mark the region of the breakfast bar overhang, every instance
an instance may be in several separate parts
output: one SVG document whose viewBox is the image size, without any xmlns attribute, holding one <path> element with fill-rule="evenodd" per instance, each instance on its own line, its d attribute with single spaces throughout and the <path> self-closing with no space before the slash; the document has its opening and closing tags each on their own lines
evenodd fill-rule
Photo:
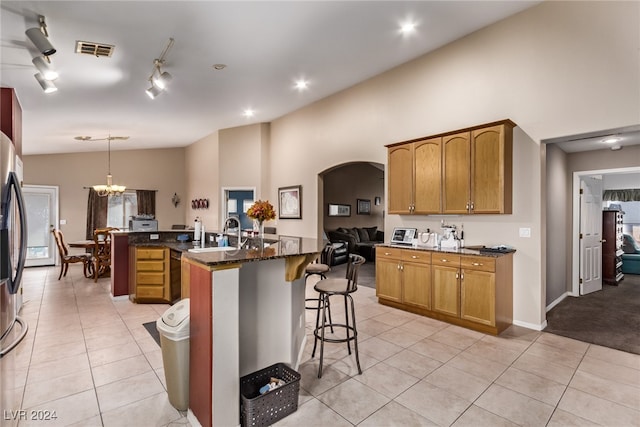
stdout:
<svg viewBox="0 0 640 427">
<path fill-rule="evenodd" d="M 286 237 L 286 240 L 278 240 L 249 249 L 217 248 L 207 252 L 184 252 L 182 256 L 182 281 L 189 284 L 190 299 L 189 416 L 193 425 L 212 426 L 240 425 L 240 377 L 281 361 L 296 370 L 305 344 L 305 286 L 303 275 L 306 265 L 317 257 L 322 248 L 322 243 L 315 239 Z"/>
</svg>

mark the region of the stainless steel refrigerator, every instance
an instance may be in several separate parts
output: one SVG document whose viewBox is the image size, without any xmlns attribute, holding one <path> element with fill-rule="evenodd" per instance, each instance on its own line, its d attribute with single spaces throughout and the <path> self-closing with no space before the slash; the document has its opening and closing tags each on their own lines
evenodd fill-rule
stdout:
<svg viewBox="0 0 640 427">
<path fill-rule="evenodd" d="M 19 409 L 18 389 L 21 385 L 16 383 L 16 353 L 15 348 L 27 333 L 28 326 L 18 314 L 20 309 L 21 283 L 26 255 L 27 232 L 26 215 L 19 178 L 15 171 L 17 159 L 12 141 L 4 134 L 0 132 L 0 334 L 0 424 L 13 425 L 16 420 L 12 415 Z"/>
</svg>

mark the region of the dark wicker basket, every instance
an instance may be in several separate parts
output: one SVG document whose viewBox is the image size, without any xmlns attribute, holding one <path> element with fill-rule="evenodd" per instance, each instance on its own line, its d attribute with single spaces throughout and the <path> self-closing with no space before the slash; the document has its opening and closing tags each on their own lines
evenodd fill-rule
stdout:
<svg viewBox="0 0 640 427">
<path fill-rule="evenodd" d="M 297 410 L 300 378 L 300 374 L 283 363 L 279 363 L 240 378 L 241 408 L 241 426 L 246 427 L 269 426 Z M 260 396 L 259 389 L 268 383 L 271 377 L 282 379 L 286 384 Z"/>
</svg>

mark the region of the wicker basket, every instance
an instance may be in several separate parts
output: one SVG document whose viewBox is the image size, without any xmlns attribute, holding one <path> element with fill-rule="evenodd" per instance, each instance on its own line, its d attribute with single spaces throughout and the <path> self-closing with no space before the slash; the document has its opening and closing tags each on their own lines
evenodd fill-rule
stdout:
<svg viewBox="0 0 640 427">
<path fill-rule="evenodd" d="M 241 426 L 246 427 L 269 426 L 297 410 L 300 378 L 300 374 L 282 363 L 278 363 L 269 367 L 245 376 L 240 379 L 241 408 Z M 269 382 L 270 377 L 281 379 L 287 384 L 261 395 L 258 390 Z"/>
</svg>

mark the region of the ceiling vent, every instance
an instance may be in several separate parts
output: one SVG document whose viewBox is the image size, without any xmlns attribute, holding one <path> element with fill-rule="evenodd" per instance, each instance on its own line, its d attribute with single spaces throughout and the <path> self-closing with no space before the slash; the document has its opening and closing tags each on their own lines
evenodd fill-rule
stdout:
<svg viewBox="0 0 640 427">
<path fill-rule="evenodd" d="M 76 41 L 76 47 L 75 52 L 77 53 L 90 55 L 100 57 L 111 57 L 115 46 L 107 44 L 91 42 L 83 41 Z"/>
</svg>

